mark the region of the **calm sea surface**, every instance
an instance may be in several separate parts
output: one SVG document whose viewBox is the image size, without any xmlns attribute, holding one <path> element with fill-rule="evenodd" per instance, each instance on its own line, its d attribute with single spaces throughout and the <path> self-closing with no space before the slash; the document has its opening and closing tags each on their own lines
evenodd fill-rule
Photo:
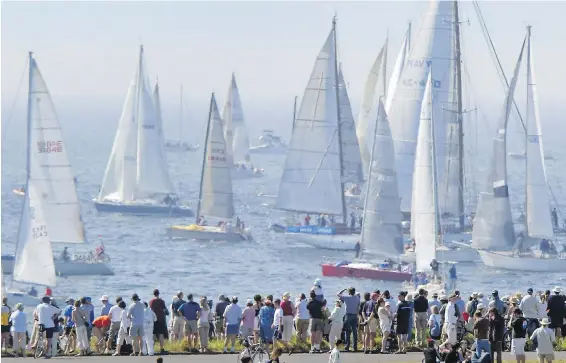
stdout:
<svg viewBox="0 0 566 363">
<path fill-rule="evenodd" d="M 318 250 L 269 231 L 270 220 L 279 220 L 281 215 L 263 204 L 255 195 L 260 191 L 276 195 L 285 157 L 252 155 L 252 162 L 265 169 L 266 177 L 234 181 L 235 205 L 238 214 L 252 230 L 256 242 L 226 243 L 183 241 L 169 241 L 165 235 L 165 228 L 173 223 L 192 223 L 192 220 L 139 217 L 97 213 L 91 201 L 98 191 L 113 141 L 118 115 L 105 120 L 88 122 L 79 119 L 61 118 L 74 172 L 79 179 L 78 190 L 81 199 L 83 216 L 90 244 L 71 248 L 75 252 L 85 252 L 95 247 L 99 238 L 104 242 L 116 275 L 109 277 L 92 277 L 59 278 L 53 293 L 57 296 L 72 296 L 87 295 L 97 299 L 102 294 L 127 296 L 136 291 L 144 299 L 149 298 L 154 288 L 159 288 L 167 300 L 178 290 L 211 296 L 221 293 L 240 296 L 240 302 L 256 293 L 281 295 L 285 290 L 295 294 L 307 291 L 315 278 L 321 277 L 320 263 L 327 260 L 352 259 L 352 254 Z M 2 253 L 14 253 L 22 200 L 10 191 L 24 182 L 25 153 L 22 118 L 14 118 L 8 130 L 9 137 L 3 137 L 2 154 Z M 460 289 L 467 292 L 478 291 L 488 292 L 495 288 L 508 293 L 526 290 L 530 286 L 541 289 L 564 284 L 565 274 L 526 274 L 497 271 L 480 265 L 464 264 L 458 267 Z M 172 178 L 182 199 L 196 205 L 203 146 L 195 153 L 167 153 Z M 365 292 L 376 288 L 398 290 L 399 284 L 361 280 L 322 278 L 324 291 L 328 295 L 351 285 Z M 562 145 L 557 141 L 551 149 L 555 160 L 547 163 L 550 182 L 564 178 L 566 154 Z M 509 170 L 513 177 L 512 193 L 515 197 L 521 188 L 521 178 L 525 171 L 521 161 L 509 160 Z M 195 128 L 198 132 L 191 136 L 191 141 L 202 144 L 204 129 Z M 476 161 L 478 169 L 485 168 L 485 161 Z M 479 152 L 491 154 L 491 144 Z M 484 176 L 475 176 L 476 183 L 483 183 Z M 519 206 L 523 199 L 514 197 L 514 205 Z M 562 197 L 559 185 L 555 184 L 556 193 Z M 63 246 L 54 246 L 54 250 L 61 250 Z"/>
</svg>

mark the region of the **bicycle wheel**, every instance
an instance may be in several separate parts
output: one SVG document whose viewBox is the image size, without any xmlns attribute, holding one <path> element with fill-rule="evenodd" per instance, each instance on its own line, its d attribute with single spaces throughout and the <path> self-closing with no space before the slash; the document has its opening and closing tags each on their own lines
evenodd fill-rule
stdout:
<svg viewBox="0 0 566 363">
<path fill-rule="evenodd" d="M 266 355 L 266 353 L 262 349 L 255 352 L 252 357 L 252 363 L 263 363 L 264 361 L 264 355 Z"/>
<path fill-rule="evenodd" d="M 502 345 L 502 349 L 503 351 L 510 352 L 511 350 L 511 330 L 507 330 L 504 334 L 503 342 Z"/>
<path fill-rule="evenodd" d="M 43 356 L 45 352 L 44 351 L 44 342 L 43 338 L 39 338 L 37 342 L 36 348 L 34 354 L 34 359 L 37 358 L 39 358 Z"/>
</svg>

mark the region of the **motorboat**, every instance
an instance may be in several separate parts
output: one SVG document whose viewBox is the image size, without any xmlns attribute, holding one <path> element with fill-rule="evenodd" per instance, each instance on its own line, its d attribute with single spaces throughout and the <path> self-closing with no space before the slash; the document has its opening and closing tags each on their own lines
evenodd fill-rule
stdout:
<svg viewBox="0 0 566 363">
<path fill-rule="evenodd" d="M 259 154 L 283 154 L 287 151 L 287 146 L 278 135 L 277 137 L 272 130 L 263 130 L 263 134 L 258 138 L 259 145 L 250 147 L 250 153 Z"/>
</svg>

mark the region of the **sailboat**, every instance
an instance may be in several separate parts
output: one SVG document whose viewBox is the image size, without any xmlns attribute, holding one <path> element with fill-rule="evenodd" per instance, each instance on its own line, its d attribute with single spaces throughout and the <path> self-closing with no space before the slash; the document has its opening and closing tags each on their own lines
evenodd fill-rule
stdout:
<svg viewBox="0 0 566 363">
<path fill-rule="evenodd" d="M 199 145 L 194 146 L 183 141 L 183 87 L 181 84 L 180 91 L 180 104 L 179 119 L 178 123 L 179 127 L 178 134 L 179 139 L 175 141 L 169 141 L 165 142 L 165 150 L 170 151 L 196 151 L 199 147 Z M 156 109 L 159 115 L 161 115 L 161 110 L 159 96 L 157 92 L 157 84 L 154 93 L 154 98 L 156 105 Z"/>
<path fill-rule="evenodd" d="M 232 179 L 255 177 L 262 177 L 264 174 L 264 170 L 253 165 L 251 162 L 249 146 L 249 139 L 244 121 L 243 110 L 237 84 L 234 73 L 233 72 L 227 98 L 222 114 L 222 119 L 224 123 L 224 131 L 228 154 L 228 162 L 233 165 L 232 172 Z"/>
<path fill-rule="evenodd" d="M 233 195 L 231 169 L 228 157 L 229 153 L 223 132 L 223 125 L 213 92 L 211 97 L 201 175 L 201 179 L 197 209 L 197 217 L 195 223 L 190 225 L 174 225 L 167 228 L 167 233 L 170 238 L 178 238 L 187 239 L 225 241 L 234 242 L 252 239 L 249 230 L 243 231 L 237 231 L 228 224 L 213 226 L 207 226 L 204 220 L 204 216 L 227 220 L 234 218 L 235 212 L 233 202 Z"/>
<path fill-rule="evenodd" d="M 129 89 L 120 119 L 113 147 L 98 196 L 94 201 L 97 211 L 130 214 L 149 215 L 156 214 L 164 216 L 192 216 L 193 212 L 188 205 L 180 205 L 169 175 L 168 166 L 163 146 L 163 134 L 161 124 L 161 114 L 156 111 L 156 105 L 151 93 L 146 74 L 143 47 L 141 45 L 136 75 Z"/>
<path fill-rule="evenodd" d="M 262 135 L 258 137 L 259 145 L 255 146 L 250 146 L 249 151 L 252 154 L 283 154 L 286 152 L 287 146 L 280 136 L 275 135 L 273 130 L 266 129 L 262 130 Z"/>
<path fill-rule="evenodd" d="M 527 32 L 508 92 L 504 114 L 494 141 L 494 153 L 491 173 L 489 180 L 492 190 L 481 194 L 474 224 L 474 245 L 479 248 L 479 254 L 485 265 L 496 268 L 521 271 L 546 272 L 562 272 L 566 270 L 566 252 L 563 245 L 561 250 L 552 254 L 536 250 L 536 246 L 540 244 L 542 240 L 551 241 L 554 237 L 550 211 L 550 199 L 544 163 L 544 150 L 535 78 L 532 48 L 531 29 L 529 25 Z M 524 229 L 516 239 L 512 221 L 507 182 L 506 157 L 506 133 L 513 96 L 526 43 L 527 47 L 527 103 L 525 144 L 526 156 L 526 177 Z"/>
<path fill-rule="evenodd" d="M 2 269 L 4 274 L 14 274 L 15 281 L 30 282 L 25 280 L 47 278 L 53 274 L 66 276 L 79 275 L 112 275 L 113 273 L 107 262 L 103 258 L 80 259 L 58 259 L 54 261 L 51 243 L 72 244 L 82 244 L 86 242 L 84 226 L 81 216 L 80 204 L 67 153 L 67 145 L 64 140 L 61 128 L 50 94 L 32 53 L 29 53 L 29 83 L 28 92 L 26 162 L 26 182 L 23 208 L 21 217 L 15 256 L 2 254 Z M 35 271 L 39 274 L 43 274 L 43 267 L 50 270 L 43 276 L 34 277 Z M 52 279 L 42 281 L 51 283 Z"/>
<path fill-rule="evenodd" d="M 466 245 L 448 247 L 444 241 L 441 225 L 438 192 L 438 167 L 437 162 L 438 156 L 436 146 L 436 128 L 435 115 L 433 109 L 434 101 L 432 88 L 433 88 L 432 72 L 430 71 L 422 104 L 416 153 L 415 169 L 413 175 L 413 185 L 411 215 L 411 236 L 416 245 L 414 251 L 406 251 L 400 258 L 407 262 L 416 262 L 418 271 L 426 271 L 433 258 L 441 262 L 470 262 L 476 260 L 478 256 L 476 250 Z"/>
<path fill-rule="evenodd" d="M 353 234 L 357 231 L 347 225 L 348 216 L 344 197 L 344 184 L 349 177 L 358 174 L 356 169 L 349 169 L 355 164 L 345 163 L 349 158 L 344 154 L 347 143 L 357 142 L 353 122 L 341 124 L 345 113 L 340 109 L 345 102 L 340 99 L 339 73 L 336 44 L 336 24 L 334 18 L 332 29 L 317 57 L 309 82 L 305 90 L 298 113 L 289 147 L 277 197 L 276 208 L 287 212 L 304 214 L 298 221 L 294 217 L 283 225 L 273 224 L 272 229 L 283 232 L 288 236 L 299 239 L 303 242 L 322 248 L 344 250 L 353 250 L 358 236 Z M 318 225 L 303 224 L 304 219 L 309 220 L 311 214 L 320 218 Z M 342 223 L 332 222 L 336 216 L 342 216 Z M 353 134 L 353 138 L 347 137 L 348 133 Z M 354 149 L 347 146 L 348 151 Z"/>
<path fill-rule="evenodd" d="M 363 218 L 364 222 L 361 231 L 361 251 L 368 250 L 366 254 L 374 254 L 389 260 L 398 258 L 403 251 L 403 237 L 401 225 L 402 218 L 398 193 L 393 154 L 393 142 L 383 102 L 379 99 L 378 112 L 370 156 L 368 179 L 366 183 L 367 195 L 365 202 Z M 403 269 L 399 264 L 397 270 L 388 260 L 378 264 L 363 261 L 347 262 L 342 261 L 336 264 L 322 263 L 322 275 L 329 277 L 347 277 L 366 278 L 389 281 L 410 281 L 412 274 L 407 265 Z"/>
</svg>

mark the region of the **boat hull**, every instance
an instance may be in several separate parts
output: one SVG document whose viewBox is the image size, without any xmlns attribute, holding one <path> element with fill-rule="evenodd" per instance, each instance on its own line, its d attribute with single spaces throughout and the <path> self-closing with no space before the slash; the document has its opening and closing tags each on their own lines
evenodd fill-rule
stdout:
<svg viewBox="0 0 566 363">
<path fill-rule="evenodd" d="M 19 291 L 13 291 L 9 290 L 2 293 L 2 297 L 7 297 L 9 305 L 14 306 L 20 302 L 24 307 L 35 307 L 41 303 L 40 298 L 33 296 L 29 295 L 26 293 Z"/>
<path fill-rule="evenodd" d="M 164 205 L 140 204 L 123 204 L 94 201 L 97 212 L 128 214 L 139 215 L 156 215 L 173 217 L 184 216 L 190 217 L 194 216 L 194 212 L 188 207 L 177 207 L 179 206 L 172 207 Z"/>
<path fill-rule="evenodd" d="M 166 229 L 168 237 L 172 239 L 181 239 L 207 241 L 217 241 L 238 242 L 247 240 L 246 236 L 242 234 L 233 232 L 208 231 L 204 231 L 184 229 L 170 227 Z"/>
<path fill-rule="evenodd" d="M 25 196 L 25 191 L 21 189 L 17 188 L 13 189 L 12 192 L 16 195 L 21 196 Z"/>
<path fill-rule="evenodd" d="M 92 275 L 99 276 L 97 275 L 105 276 L 114 275 L 114 273 L 107 262 L 86 262 L 73 260 L 69 261 L 65 261 L 57 259 L 54 259 L 55 272 L 59 276 L 88 276 Z M 15 258 L 13 255 L 2 255 L 1 259 L 2 261 L 2 272 L 7 275 L 12 274 L 14 268 Z"/>
<path fill-rule="evenodd" d="M 529 256 L 513 256 L 509 254 L 479 250 L 478 253 L 483 263 L 487 266 L 501 269 L 518 271 L 541 272 L 561 272 L 566 271 L 566 258 L 558 258 L 554 259 L 533 257 Z"/>
<path fill-rule="evenodd" d="M 461 263 L 477 261 L 479 257 L 477 251 L 471 247 L 459 247 L 455 249 L 447 248 L 441 248 L 437 249 L 436 258 L 440 263 L 447 262 L 457 262 Z M 405 253 L 401 256 L 401 260 L 410 263 L 416 263 L 416 257 L 415 252 L 411 251 L 405 251 Z"/>
<path fill-rule="evenodd" d="M 347 265 L 341 266 L 337 266 L 334 264 L 322 264 L 322 275 L 326 277 L 340 277 L 363 278 L 386 281 L 409 281 L 412 275 L 408 272 L 389 270 L 383 270 L 376 267 L 366 266 L 368 267 L 360 267 Z"/>
<path fill-rule="evenodd" d="M 274 155 L 279 154 L 277 155 L 285 154 L 288 148 L 284 147 L 270 146 L 265 146 L 261 145 L 261 146 L 250 147 L 249 152 L 253 154 L 269 154 Z"/>
<path fill-rule="evenodd" d="M 360 236 L 355 234 L 335 234 L 331 235 L 325 234 L 316 234 L 300 233 L 286 232 L 286 238 L 291 238 L 316 248 L 329 250 L 342 251 L 355 251 L 355 245 L 360 240 Z"/>
</svg>

